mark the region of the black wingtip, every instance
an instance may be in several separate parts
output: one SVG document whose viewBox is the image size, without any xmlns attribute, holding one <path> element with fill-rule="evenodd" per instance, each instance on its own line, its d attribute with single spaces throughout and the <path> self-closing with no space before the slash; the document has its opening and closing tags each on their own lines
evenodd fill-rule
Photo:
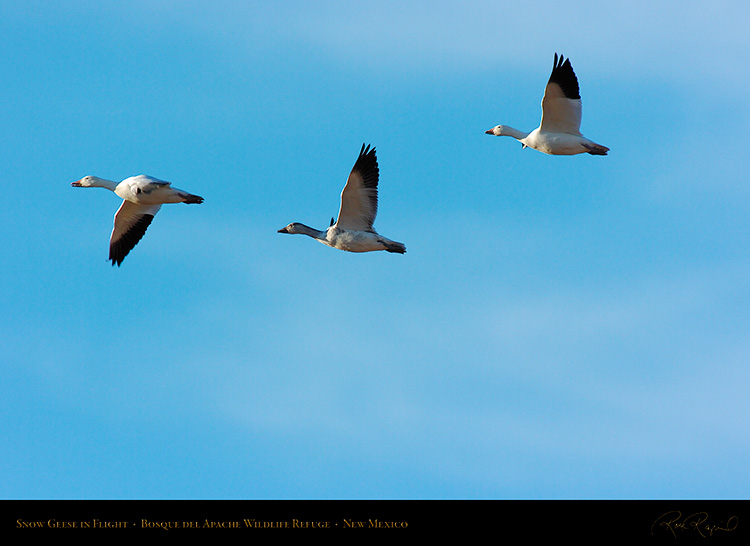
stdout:
<svg viewBox="0 0 750 546">
<path fill-rule="evenodd" d="M 363 143 L 360 152 L 359 157 L 367 156 L 373 154 L 371 155 L 375 155 L 376 151 L 375 147 L 370 148 L 372 147 L 370 146 L 372 145 Z"/>
<path fill-rule="evenodd" d="M 363 144 L 360 154 L 355 163 L 353 169 L 360 172 L 364 180 L 365 187 L 370 188 L 377 188 L 379 175 L 379 170 L 375 147 Z"/>
<path fill-rule="evenodd" d="M 567 59 L 561 54 L 554 53 L 554 58 L 553 69 L 550 77 L 549 82 L 555 83 L 560 86 L 565 96 L 570 99 L 580 99 L 579 84 L 576 76 L 569 59 Z"/>
<path fill-rule="evenodd" d="M 553 70 L 561 68 L 565 63 L 570 64 L 569 59 L 565 59 L 564 55 L 555 53 L 554 55 Z"/>
</svg>

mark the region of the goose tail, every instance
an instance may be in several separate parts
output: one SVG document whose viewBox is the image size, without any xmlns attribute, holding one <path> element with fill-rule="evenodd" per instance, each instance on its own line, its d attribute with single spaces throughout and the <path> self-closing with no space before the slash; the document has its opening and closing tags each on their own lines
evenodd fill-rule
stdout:
<svg viewBox="0 0 750 546">
<path fill-rule="evenodd" d="M 406 248 L 404 244 L 397 242 L 385 239 L 381 241 L 385 247 L 385 250 L 389 252 L 402 254 L 406 253 Z"/>
<path fill-rule="evenodd" d="M 582 145 L 587 149 L 587 153 L 593 155 L 607 155 L 609 148 L 604 146 L 593 143 L 586 143 Z"/>
</svg>

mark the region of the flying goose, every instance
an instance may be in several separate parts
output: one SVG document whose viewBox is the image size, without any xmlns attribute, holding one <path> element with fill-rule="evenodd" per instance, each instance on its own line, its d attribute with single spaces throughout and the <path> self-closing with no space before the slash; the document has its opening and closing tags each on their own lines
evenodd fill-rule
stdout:
<svg viewBox="0 0 750 546">
<path fill-rule="evenodd" d="M 110 190 L 122 198 L 123 202 L 115 216 L 110 242 L 109 261 L 119 266 L 127 255 L 143 236 L 162 204 L 183 202 L 187 204 L 200 203 L 204 201 L 202 197 L 171 187 L 171 183 L 145 175 L 139 175 L 124 179 L 119 183 L 94 176 L 87 176 L 70 184 L 75 187 L 102 187 Z"/>
<path fill-rule="evenodd" d="M 581 135 L 580 130 L 582 111 L 578 81 L 569 60 L 555 54 L 553 68 L 542 102 L 542 118 L 540 126 L 529 134 L 504 125 L 498 125 L 484 133 L 499 136 L 510 136 L 520 141 L 524 147 L 529 147 L 550 155 L 572 155 L 582 153 L 588 153 L 594 155 L 607 155 L 609 148 L 595 143 Z"/>
<path fill-rule="evenodd" d="M 292 223 L 279 230 L 278 233 L 297 234 L 305 234 L 328 246 L 350 252 L 363 252 L 383 250 L 402 254 L 407 251 L 404 245 L 381 236 L 372 228 L 377 212 L 378 194 L 377 190 L 379 174 L 375 148 L 363 144 L 358 158 L 341 193 L 341 204 L 337 221 L 331 220 L 331 224 L 326 231 L 320 231 L 300 223 Z"/>
</svg>

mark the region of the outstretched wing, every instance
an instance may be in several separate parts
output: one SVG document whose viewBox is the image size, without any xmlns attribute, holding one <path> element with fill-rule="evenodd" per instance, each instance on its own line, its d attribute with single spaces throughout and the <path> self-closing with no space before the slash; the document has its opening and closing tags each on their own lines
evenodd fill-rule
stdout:
<svg viewBox="0 0 750 546">
<path fill-rule="evenodd" d="M 377 213 L 378 187 L 379 172 L 375 149 L 363 144 L 358 158 L 341 193 L 341 205 L 337 222 L 337 226 L 343 229 L 371 231 Z"/>
<path fill-rule="evenodd" d="M 161 205 L 153 205 L 149 206 L 139 205 L 125 200 L 115 215 L 114 226 L 110 241 L 110 247 L 109 258 L 113 265 L 120 265 L 126 256 L 141 239 L 158 211 Z"/>
<path fill-rule="evenodd" d="M 541 132 L 566 133 L 580 135 L 580 127 L 582 115 L 582 106 L 580 98 L 578 81 L 569 60 L 555 54 L 553 69 L 542 101 L 542 120 L 540 126 Z"/>
</svg>

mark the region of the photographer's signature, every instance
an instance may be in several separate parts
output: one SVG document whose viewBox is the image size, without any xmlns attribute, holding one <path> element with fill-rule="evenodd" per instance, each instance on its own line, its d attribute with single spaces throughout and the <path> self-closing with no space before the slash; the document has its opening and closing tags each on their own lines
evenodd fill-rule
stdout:
<svg viewBox="0 0 750 546">
<path fill-rule="evenodd" d="M 724 522 L 713 522 L 709 521 L 709 515 L 705 512 L 696 512 L 684 517 L 680 511 L 671 511 L 662 515 L 654 521 L 651 527 L 651 533 L 652 535 L 661 528 L 670 532 L 677 539 L 678 533 L 687 531 L 697 533 L 702 537 L 708 537 L 712 536 L 716 533 L 733 531 L 737 528 L 738 522 L 737 516 L 731 516 Z"/>
</svg>

